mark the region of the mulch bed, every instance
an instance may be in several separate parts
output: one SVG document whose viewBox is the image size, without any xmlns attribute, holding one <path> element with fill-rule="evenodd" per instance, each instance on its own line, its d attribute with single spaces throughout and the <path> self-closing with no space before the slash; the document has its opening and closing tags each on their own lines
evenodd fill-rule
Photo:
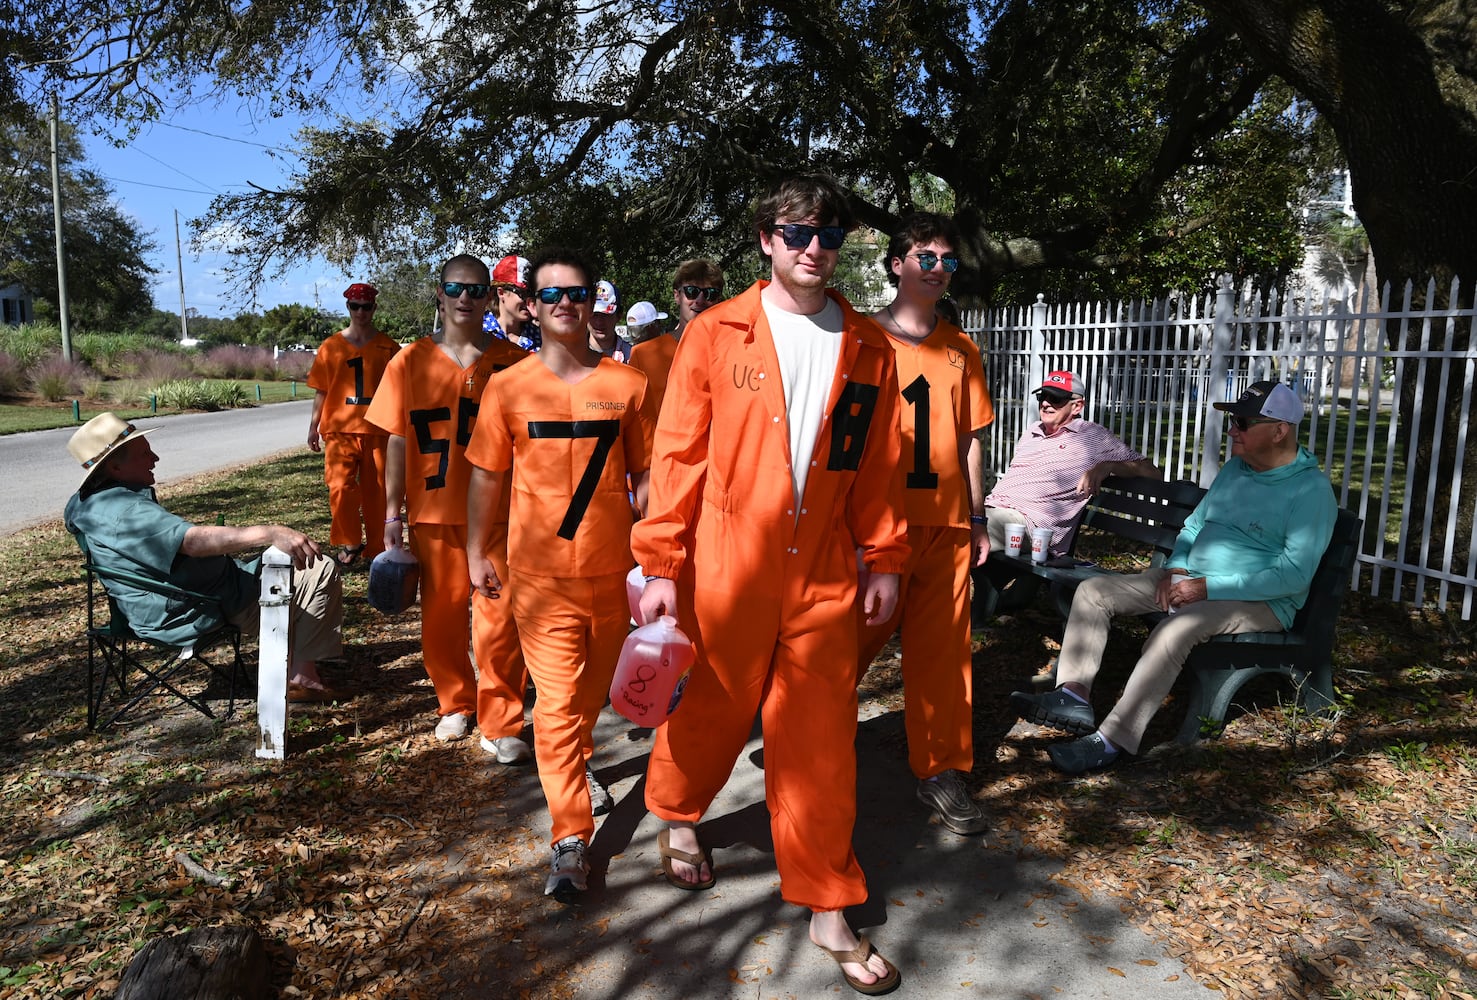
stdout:
<svg viewBox="0 0 1477 1000">
<path fill-rule="evenodd" d="M 286 997 L 574 997 L 573 956 L 532 949 L 527 924 L 550 919 L 542 901 L 544 832 L 529 825 L 536 806 L 484 753 L 430 739 L 434 698 L 420 664 L 415 614 L 387 620 L 354 603 L 346 629 L 350 656 L 325 677 L 359 692 L 346 706 L 294 707 L 286 762 L 256 761 L 251 706 L 225 724 L 162 703 L 108 734 L 87 732 L 83 707 L 82 587 L 68 537 L 51 524 L 0 550 L 0 807 L 0 997 L 106 997 L 147 939 L 191 927 L 247 922 L 266 938 L 274 988 Z M 1307 719 L 1283 705 L 1288 693 L 1272 686 L 1255 690 L 1221 739 L 1182 749 L 1171 742 L 1183 709 L 1177 700 L 1162 710 L 1144 744 L 1157 749 L 1105 773 L 1067 781 L 1051 770 L 1043 748 L 1062 734 L 1016 723 L 1005 700 L 1050 658 L 1060 626 L 1044 601 L 976 634 L 976 788 L 996 821 L 990 838 L 1017 850 L 1062 860 L 1061 884 L 1100 899 L 1106 894 L 1189 968 L 1197 981 L 1230 997 L 1477 998 L 1477 794 L 1473 721 L 1477 692 L 1473 625 L 1355 595 L 1346 602 L 1335 676 L 1346 706 L 1336 719 Z M 1106 708 L 1130 667 L 1139 638 L 1131 628 L 1114 639 L 1095 701 Z M 886 651 L 864 681 L 862 697 L 902 710 L 895 651 Z"/>
</svg>

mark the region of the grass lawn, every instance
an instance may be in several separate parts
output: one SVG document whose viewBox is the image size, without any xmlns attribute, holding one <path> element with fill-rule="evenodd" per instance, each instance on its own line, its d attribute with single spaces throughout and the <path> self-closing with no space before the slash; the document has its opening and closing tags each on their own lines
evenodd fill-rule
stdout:
<svg viewBox="0 0 1477 1000">
<path fill-rule="evenodd" d="M 6 434 L 73 426 L 79 423 L 73 416 L 73 404 L 70 400 L 53 403 L 37 399 L 29 399 L 22 402 L 12 401 L 0 403 L 0 434 Z M 249 405 L 283 402 L 295 399 L 312 399 L 312 390 L 302 383 L 286 381 L 202 380 L 208 382 L 236 382 L 245 388 Z M 168 414 L 182 412 L 161 408 L 153 411 L 148 407 L 122 407 L 112 401 L 82 399 L 80 403 L 80 423 L 100 413 L 111 410 L 125 419 L 134 419 L 155 413 Z"/>
<path fill-rule="evenodd" d="M 0 540 L 0 855 L 0 997 L 108 997 L 139 948 L 160 934 L 223 923 L 251 923 L 266 939 L 274 996 L 407 998 L 577 996 L 579 963 L 593 955 L 638 966 L 652 955 L 612 952 L 604 912 L 553 916 L 541 897 L 544 829 L 535 821 L 537 781 L 491 765 L 475 746 L 437 744 L 429 735 L 434 698 L 422 671 L 415 614 L 388 620 L 348 600 L 346 663 L 324 670 L 328 682 L 358 690 L 345 706 L 293 706 L 288 760 L 268 765 L 252 757 L 256 734 L 249 700 L 234 720 L 213 723 L 172 702 L 144 708 L 134 721 L 100 734 L 85 729 L 83 584 L 74 544 L 57 523 Z M 1346 599 L 1334 674 L 1344 707 L 1335 718 L 1311 719 L 1290 708 L 1280 688 L 1250 689 L 1223 738 L 1186 749 L 1170 743 L 1184 706 L 1173 696 L 1145 737 L 1146 755 L 1085 779 L 1063 780 L 1047 763 L 1044 748 L 1061 735 L 1016 723 L 1006 701 L 1050 657 L 1061 629 L 1046 600 L 975 634 L 974 789 L 994 821 L 988 837 L 967 846 L 1006 867 L 1014 856 L 1054 859 L 1063 891 L 1110 902 L 1186 964 L 1196 982 L 1224 997 L 1369 1000 L 1477 998 L 1477 634 L 1473 625 L 1355 594 Z M 227 477 L 171 486 L 168 506 L 195 520 L 226 508 L 231 523 L 286 522 L 327 538 L 321 458 L 303 453 Z M 903 754 L 901 677 L 893 649 L 865 677 L 861 699 L 880 709 L 889 753 Z M 1142 639 L 1131 627 L 1113 638 L 1095 701 L 1102 712 L 1117 693 Z M 976 935 L 989 948 L 991 898 L 983 895 L 948 933 Z M 351 572 L 346 590 L 363 594 L 363 567 Z M 212 885 L 179 861 L 181 855 L 218 878 Z M 1101 995 L 1116 995 L 1106 968 Z"/>
</svg>

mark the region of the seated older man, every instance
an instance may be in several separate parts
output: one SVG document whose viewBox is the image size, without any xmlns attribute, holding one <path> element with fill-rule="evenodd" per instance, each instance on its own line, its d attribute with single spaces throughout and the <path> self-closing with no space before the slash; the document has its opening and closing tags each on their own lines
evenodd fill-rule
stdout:
<svg viewBox="0 0 1477 1000">
<path fill-rule="evenodd" d="M 1251 385 L 1236 402 L 1213 404 L 1230 415 L 1231 457 L 1185 523 L 1164 566 L 1133 575 L 1104 575 L 1085 581 L 1075 592 L 1057 665 L 1058 689 L 1043 694 L 1011 693 L 1011 706 L 1022 718 L 1085 735 L 1073 742 L 1048 748 L 1056 768 L 1072 775 L 1111 765 L 1122 752 L 1137 753 L 1143 735 L 1195 645 L 1215 635 L 1285 630 L 1306 600 L 1314 573 L 1332 536 L 1338 509 L 1330 481 L 1297 438 L 1304 404 L 1288 386 L 1264 380 Z M 1170 613 L 1151 632 L 1118 703 L 1098 725 L 1089 700 L 1114 615 L 1158 612 Z"/>
<path fill-rule="evenodd" d="M 157 594 L 110 580 L 108 590 L 135 632 L 145 638 L 180 645 L 219 626 L 222 616 L 250 636 L 259 631 L 259 559 L 242 565 L 227 554 L 273 544 L 294 560 L 289 701 L 327 702 L 344 696 L 322 684 L 316 662 L 341 653 L 342 591 L 336 566 L 309 537 L 281 524 L 239 527 L 195 525 L 165 510 L 156 499 L 154 469 L 158 459 L 142 431 L 109 412 L 87 421 L 70 439 L 68 449 L 86 473 L 78 490 L 67 502 L 64 517 L 68 531 L 85 536 L 93 561 L 101 567 L 122 570 L 220 599 L 221 616 L 204 607 L 183 607 Z"/>
</svg>

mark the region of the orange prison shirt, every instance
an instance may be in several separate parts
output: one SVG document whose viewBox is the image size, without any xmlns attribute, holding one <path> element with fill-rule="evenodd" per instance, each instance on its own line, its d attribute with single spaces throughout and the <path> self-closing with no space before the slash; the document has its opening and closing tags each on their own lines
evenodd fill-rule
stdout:
<svg viewBox="0 0 1477 1000">
<path fill-rule="evenodd" d="M 307 385 L 325 394 L 319 425 L 320 434 L 337 433 L 381 436 L 385 432 L 367 419 L 368 410 L 390 360 L 401 350 L 400 345 L 384 333 L 376 331 L 371 339 L 361 347 L 357 347 L 346 338 L 346 330 L 332 335 L 320 345 L 307 377 Z"/>
<path fill-rule="evenodd" d="M 665 395 L 670 371 L 679 342 L 675 337 L 669 334 L 662 334 L 633 346 L 629 364 L 646 374 L 648 383 L 647 394 L 649 411 L 654 421 L 659 415 Z"/>
<path fill-rule="evenodd" d="M 408 523 L 466 524 L 466 491 L 471 471 L 464 454 L 476 423 L 482 394 L 491 375 L 526 357 L 528 353 L 506 341 L 491 337 L 481 358 L 469 368 L 461 368 L 431 337 L 422 338 L 400 352 L 391 362 L 369 410 L 369 421 L 387 433 L 406 438 L 406 506 Z"/>
</svg>

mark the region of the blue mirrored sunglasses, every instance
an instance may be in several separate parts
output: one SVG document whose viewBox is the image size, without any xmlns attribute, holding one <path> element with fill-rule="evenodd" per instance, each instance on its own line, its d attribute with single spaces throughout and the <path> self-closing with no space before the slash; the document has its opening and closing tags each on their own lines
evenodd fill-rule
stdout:
<svg viewBox="0 0 1477 1000">
<path fill-rule="evenodd" d="M 465 292 L 474 300 L 486 298 L 489 293 L 491 285 L 487 284 L 478 284 L 450 281 L 442 282 L 441 288 L 444 294 L 452 298 L 458 298 Z"/>
<path fill-rule="evenodd" d="M 572 304 L 584 304 L 589 298 L 592 290 L 587 286 L 551 286 L 537 289 L 536 296 L 540 302 L 546 305 L 556 305 L 563 297 L 567 296 Z"/>
<path fill-rule="evenodd" d="M 920 269 L 926 272 L 931 271 L 941 262 L 945 273 L 955 273 L 960 265 L 960 260 L 956 254 L 946 254 L 941 257 L 933 252 L 920 252 L 907 255 L 914 258 L 918 261 Z"/>
</svg>

